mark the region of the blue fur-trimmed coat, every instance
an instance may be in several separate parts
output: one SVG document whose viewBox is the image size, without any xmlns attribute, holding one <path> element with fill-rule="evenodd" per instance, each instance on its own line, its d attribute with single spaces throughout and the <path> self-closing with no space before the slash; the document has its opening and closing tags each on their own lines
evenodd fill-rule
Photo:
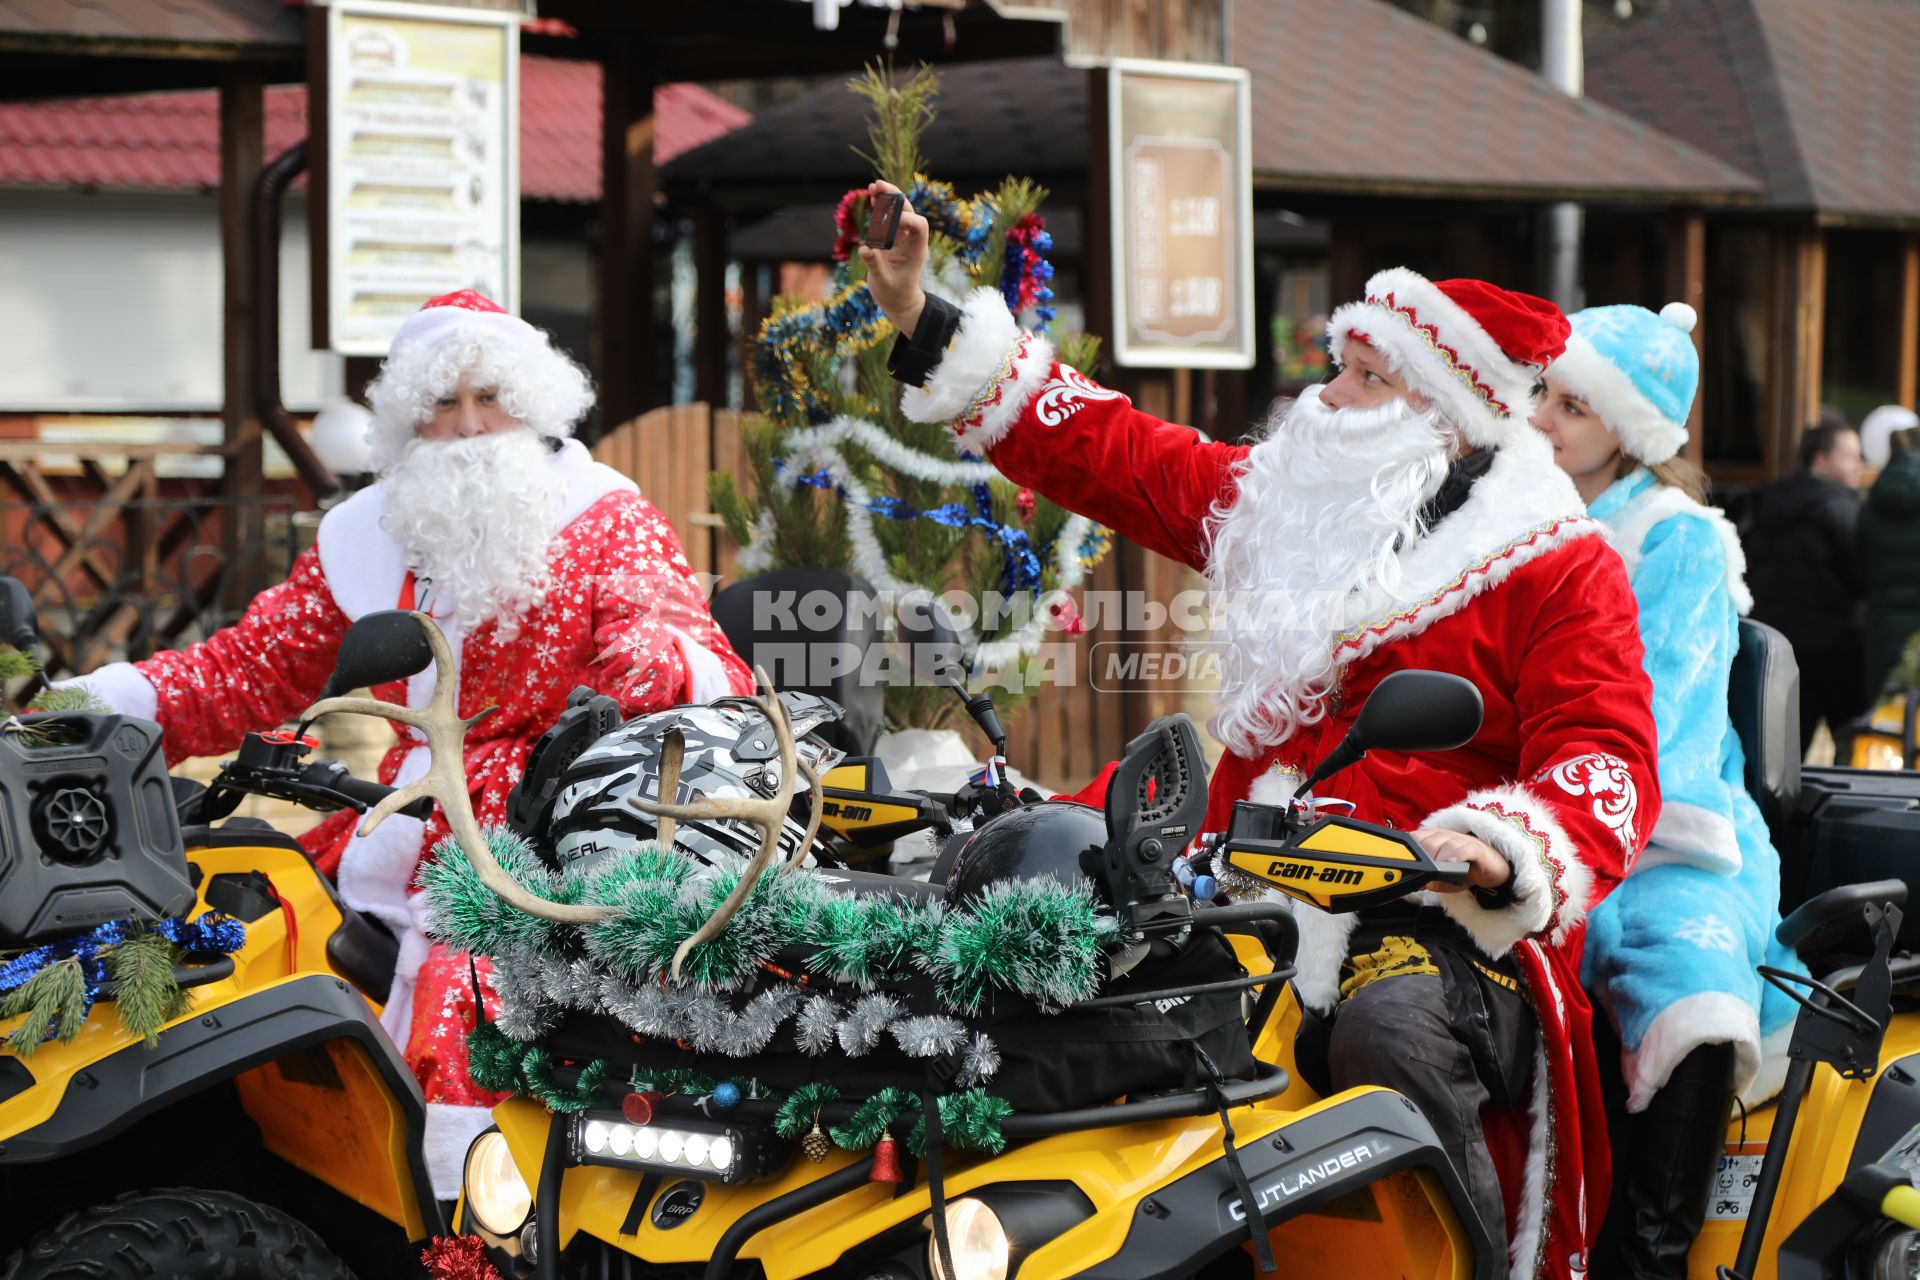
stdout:
<svg viewBox="0 0 1920 1280">
<path fill-rule="evenodd" d="M 1728 712 L 1729 683 L 1741 615 L 1750 607 L 1739 541 L 1723 514 L 1658 481 L 1643 467 L 1613 484 L 1590 505 L 1626 563 L 1641 616 L 1641 630 L 1659 740 L 1658 777 L 1664 805 L 1647 846 L 1624 881 L 1589 914 L 1583 979 L 1619 1028 L 1630 1110 L 1641 1111 L 1687 1053 L 1704 1044 L 1736 1045 L 1736 1085 L 1750 1102 L 1778 1091 L 1794 1005 L 1757 976 L 1758 964 L 1801 968 L 1772 936 L 1779 919 L 1779 860 L 1757 805 L 1744 787 L 1744 753 Z"/>
</svg>

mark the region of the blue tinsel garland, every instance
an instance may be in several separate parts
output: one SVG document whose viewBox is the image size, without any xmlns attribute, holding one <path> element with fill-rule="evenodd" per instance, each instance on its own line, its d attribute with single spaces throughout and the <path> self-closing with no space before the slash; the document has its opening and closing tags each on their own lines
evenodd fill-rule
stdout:
<svg viewBox="0 0 1920 1280">
<path fill-rule="evenodd" d="M 71 959 L 79 963 L 86 983 L 82 1017 L 90 1010 L 110 976 L 105 953 L 135 932 L 134 921 L 108 921 L 85 933 L 36 947 L 0 964 L 0 996 L 19 989 L 50 966 Z M 177 948 L 185 960 L 204 960 L 233 953 L 245 946 L 246 924 L 213 911 L 196 918 L 175 917 L 162 920 L 151 928 Z"/>
</svg>

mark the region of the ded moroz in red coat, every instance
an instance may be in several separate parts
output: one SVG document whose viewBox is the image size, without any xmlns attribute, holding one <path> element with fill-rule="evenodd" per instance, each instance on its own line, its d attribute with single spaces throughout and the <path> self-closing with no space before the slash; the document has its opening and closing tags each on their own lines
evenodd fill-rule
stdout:
<svg viewBox="0 0 1920 1280">
<path fill-rule="evenodd" d="M 626 716 L 753 690 L 751 674 L 718 630 L 672 528 L 629 479 L 592 459 L 582 445 L 569 439 L 550 460 L 567 483 L 550 586 L 544 602 L 523 616 L 518 636 L 503 642 L 491 622 L 466 635 L 442 622 L 459 663 L 459 714 L 500 709 L 468 730 L 464 760 L 473 806 L 482 826 L 499 823 L 534 741 L 554 723 L 573 687 L 584 684 L 618 699 Z M 287 581 L 259 595 L 239 622 L 186 649 L 97 670 L 84 681 L 119 709 L 159 721 L 170 761 L 233 750 L 246 732 L 280 726 L 313 703 L 333 666 L 341 638 L 354 619 L 400 605 L 410 576 L 404 551 L 381 527 L 383 487 L 375 483 L 327 513 L 314 547 L 300 556 Z M 413 912 L 412 881 L 420 860 L 448 831 L 437 807 L 429 823 L 393 816 L 367 838 L 357 837 L 358 814 L 335 814 L 301 837 L 319 867 L 335 875 L 343 901 L 387 923 L 403 945 L 384 1021 L 422 1085 L 431 1111 L 429 1164 L 437 1189 L 450 1196 L 458 1190 L 460 1160 L 494 1100 L 467 1078 L 464 1038 L 474 1012 L 466 958 L 426 939 Z M 401 740 L 381 761 L 379 781 L 401 784 L 424 776 L 428 754 L 414 730 L 396 724 Z M 384 700 L 424 707 L 434 686 L 432 671 L 373 691 Z"/>
<path fill-rule="evenodd" d="M 1486 720 L 1472 744 L 1454 751 L 1421 755 L 1376 752 L 1317 788 L 1316 795 L 1352 800 L 1359 816 L 1409 829 L 1425 825 L 1473 833 L 1512 863 L 1517 902 L 1488 910 L 1465 893 L 1436 896 L 1490 956 L 1514 955 L 1543 1030 L 1528 1116 L 1486 1118 L 1508 1203 L 1513 1276 L 1583 1276 L 1586 1248 L 1608 1192 L 1607 1152 L 1585 1000 L 1577 981 L 1585 912 L 1620 879 L 1658 817 L 1654 727 L 1628 575 L 1539 436 L 1524 428 L 1509 437 L 1464 504 L 1402 555 L 1401 597 L 1379 600 L 1370 620 L 1336 640 L 1341 679 L 1328 715 L 1255 759 L 1227 753 L 1212 778 L 1208 829 L 1223 830 L 1237 798 L 1282 804 L 1304 774 L 1339 743 L 1371 689 L 1390 672 L 1419 667 L 1465 675 L 1482 692 Z M 1207 567 L 1207 513 L 1232 494 L 1247 447 L 1211 442 L 1188 428 L 1161 422 L 1057 360 L 1044 337 L 1020 334 L 994 290 L 968 298 L 959 332 L 923 388 L 908 388 L 903 405 L 915 420 L 953 422 L 962 450 L 985 453 L 1007 477 L 1197 570 Z M 1330 1006 L 1354 918 L 1298 908 L 1302 920 L 1299 989 L 1312 1004 Z"/>
</svg>

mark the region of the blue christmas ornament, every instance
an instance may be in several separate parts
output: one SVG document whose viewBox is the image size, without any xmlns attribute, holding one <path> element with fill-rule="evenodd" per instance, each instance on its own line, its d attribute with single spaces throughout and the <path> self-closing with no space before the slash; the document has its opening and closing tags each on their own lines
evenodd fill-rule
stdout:
<svg viewBox="0 0 1920 1280">
<path fill-rule="evenodd" d="M 712 1101 L 715 1108 L 721 1111 L 729 1111 L 738 1106 L 742 1099 L 742 1093 L 738 1085 L 731 1082 L 721 1082 L 715 1085 L 712 1095 Z"/>
</svg>

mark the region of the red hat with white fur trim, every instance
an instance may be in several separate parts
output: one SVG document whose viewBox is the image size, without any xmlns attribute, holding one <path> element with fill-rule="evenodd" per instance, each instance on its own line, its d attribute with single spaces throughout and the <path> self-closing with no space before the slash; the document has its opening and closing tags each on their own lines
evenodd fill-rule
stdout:
<svg viewBox="0 0 1920 1280">
<path fill-rule="evenodd" d="M 390 343 L 390 355 L 408 344 L 436 345 L 458 329 L 470 328 L 516 342 L 545 343 L 545 337 L 538 329 L 510 313 L 479 292 L 469 289 L 443 295 L 428 300 L 419 311 L 406 319 L 396 331 Z"/>
<path fill-rule="evenodd" d="M 552 439 L 566 439 L 593 404 L 592 384 L 585 371 L 550 342 L 546 334 L 474 290 L 466 290 L 433 298 L 401 324 L 393 338 L 379 377 L 366 389 L 373 420 L 368 432 L 373 470 L 385 473 L 432 414 L 437 400 L 451 392 L 463 377 L 471 376 L 478 386 L 494 387 L 507 411 L 524 426 Z"/>
<path fill-rule="evenodd" d="M 1475 445 L 1496 446 L 1526 426 L 1532 388 L 1548 365 L 1563 352 L 1571 327 L 1559 308 L 1549 301 L 1475 280 L 1459 279 L 1433 282 L 1406 268 L 1393 268 L 1375 274 L 1367 284 L 1365 301 L 1344 304 L 1333 313 L 1328 328 L 1331 355 L 1342 365 L 1348 340 L 1360 338 L 1381 352 L 1391 370 L 1429 400 Z"/>
</svg>

